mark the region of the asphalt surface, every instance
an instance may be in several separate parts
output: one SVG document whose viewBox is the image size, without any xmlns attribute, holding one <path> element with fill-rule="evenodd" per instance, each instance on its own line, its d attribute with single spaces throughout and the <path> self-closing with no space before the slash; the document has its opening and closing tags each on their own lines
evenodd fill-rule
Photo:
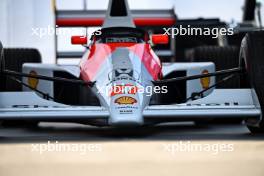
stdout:
<svg viewBox="0 0 264 176">
<path fill-rule="evenodd" d="M 255 176 L 264 176 L 264 135 L 251 135 L 245 126 L 241 125 L 215 125 L 198 127 L 192 124 L 184 124 L 162 125 L 158 126 L 132 129 L 122 129 L 100 128 L 74 124 L 68 124 L 42 123 L 39 127 L 34 129 L 16 128 L 0 128 L 0 176 L 19 175 L 21 176 L 56 175 L 70 176 L 75 175 L 102 175 L 109 176 L 126 175 L 130 176 L 139 175 L 175 175 L 218 176 L 235 175 L 244 176 L 248 175 Z"/>
</svg>

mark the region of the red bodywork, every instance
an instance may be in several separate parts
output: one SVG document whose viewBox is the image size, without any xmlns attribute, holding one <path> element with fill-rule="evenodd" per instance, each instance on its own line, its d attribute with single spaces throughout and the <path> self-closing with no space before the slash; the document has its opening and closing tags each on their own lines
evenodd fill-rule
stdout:
<svg viewBox="0 0 264 176">
<path fill-rule="evenodd" d="M 64 19 L 58 19 L 56 20 L 56 24 L 61 27 L 81 26 L 100 26 L 103 24 L 104 20 L 104 18 L 68 18 Z M 134 22 L 136 26 L 173 26 L 176 22 L 177 21 L 173 18 L 134 18 Z"/>
<path fill-rule="evenodd" d="M 87 59 L 85 59 L 82 61 L 80 66 L 81 70 L 81 78 L 85 81 L 94 81 L 94 78 L 100 69 L 102 65 L 103 64 L 104 64 L 106 59 L 108 59 L 110 55 L 114 52 L 116 48 L 121 47 L 126 48 L 131 52 L 138 58 L 140 58 L 141 62 L 142 62 L 149 73 L 152 77 L 153 80 L 157 80 L 161 78 L 161 71 L 162 69 L 160 61 L 151 48 L 150 44 L 146 43 L 108 43 L 106 44 L 101 43 L 97 44 L 92 44 L 91 49 Z"/>
</svg>

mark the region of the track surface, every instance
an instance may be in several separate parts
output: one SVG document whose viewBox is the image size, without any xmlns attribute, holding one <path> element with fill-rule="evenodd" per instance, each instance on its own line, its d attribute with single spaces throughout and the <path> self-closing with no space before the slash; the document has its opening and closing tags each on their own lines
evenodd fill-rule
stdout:
<svg viewBox="0 0 264 176">
<path fill-rule="evenodd" d="M 100 175 L 109 176 L 126 175 L 130 176 L 139 175 L 181 175 L 212 176 L 235 175 L 244 176 L 248 175 L 257 176 L 264 176 L 264 135 L 251 135 L 244 125 L 215 125 L 207 127 L 198 127 L 191 124 L 182 124 L 166 125 L 136 129 L 120 129 L 96 128 L 82 125 L 70 124 L 42 124 L 36 129 L 12 128 L 0 128 L 0 176 L 7 176 L 12 175 L 16 176 L 61 175 L 65 176 L 80 175 Z M 55 144 L 65 147 L 57 149 L 56 152 L 54 148 L 46 149 L 48 144 Z M 220 147 L 218 146 L 229 146 L 228 150 Z M 44 150 L 40 151 L 40 144 Z"/>
</svg>

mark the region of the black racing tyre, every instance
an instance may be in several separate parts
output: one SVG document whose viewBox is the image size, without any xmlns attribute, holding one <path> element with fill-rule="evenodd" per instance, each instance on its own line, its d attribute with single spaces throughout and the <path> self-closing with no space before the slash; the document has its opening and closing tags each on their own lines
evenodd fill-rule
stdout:
<svg viewBox="0 0 264 176">
<path fill-rule="evenodd" d="M 215 63 L 216 69 L 217 70 L 215 71 L 228 69 L 238 67 L 239 63 L 239 48 L 235 46 L 227 46 L 223 47 L 217 46 L 200 46 L 187 51 L 186 56 L 187 60 L 191 61 L 192 62 L 211 62 Z M 239 86 L 239 76 L 235 76 L 234 78 L 230 79 L 222 84 L 217 86 L 217 88 L 238 88 Z M 220 76 L 216 77 L 216 82 L 220 81 L 221 80 L 227 76 L 223 75 L 225 76 Z"/>
<path fill-rule="evenodd" d="M 5 77 L 2 73 L 2 71 L 3 71 L 5 67 L 4 58 L 4 49 L 2 44 L 0 41 L 0 91 L 4 91 L 5 89 L 5 84 L 6 86 L 5 80 L 6 82 Z"/>
<path fill-rule="evenodd" d="M 264 31 L 258 31 L 256 32 L 252 32 L 247 34 L 244 38 L 241 45 L 240 56 L 240 66 L 245 69 L 246 73 L 245 74 L 241 76 L 241 87 L 244 88 L 249 87 L 254 89 L 262 112 L 262 117 L 263 119 L 264 109 Z M 261 120 L 260 122 L 253 119 L 247 119 L 246 122 L 248 125 L 249 130 L 253 133 L 263 133 L 264 131 L 264 120 Z"/>
<path fill-rule="evenodd" d="M 6 48 L 4 49 L 5 63 L 5 69 L 14 71 L 21 72 L 22 70 L 22 65 L 25 63 L 41 63 L 41 56 L 38 50 L 37 49 L 33 49 L 15 48 Z M 22 90 L 22 86 L 18 83 L 11 79 L 7 79 L 6 82 L 5 91 L 20 91 Z"/>
<path fill-rule="evenodd" d="M 5 48 L 4 51 L 4 59 L 1 59 L 1 64 L 3 60 L 3 69 L 5 69 L 20 72 L 22 71 L 22 67 L 24 63 L 41 63 L 41 56 L 38 50 L 34 49 L 13 48 Z M 19 120 L 15 120 L 13 121 L 3 121 L 2 126 L 9 127 L 26 127 L 28 128 L 37 127 L 38 123 L 39 122 L 32 122 Z M 1 91 L 22 91 L 22 85 L 21 85 L 13 80 L 6 77 Z M 23 79 L 21 78 L 17 78 L 21 80 Z"/>
</svg>

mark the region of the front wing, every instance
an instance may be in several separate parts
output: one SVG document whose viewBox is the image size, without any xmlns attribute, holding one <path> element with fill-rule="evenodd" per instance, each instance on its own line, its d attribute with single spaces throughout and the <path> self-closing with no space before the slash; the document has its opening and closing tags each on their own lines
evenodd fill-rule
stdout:
<svg viewBox="0 0 264 176">
<path fill-rule="evenodd" d="M 143 112 L 143 116 L 146 121 L 151 121 L 151 120 L 164 122 L 168 121 L 188 121 L 212 118 L 242 118 L 240 119 L 254 118 L 259 121 L 261 117 L 261 111 L 255 97 L 254 91 L 247 89 L 217 89 L 211 94 L 204 98 L 183 104 L 147 106 Z M 110 114 L 106 108 L 94 106 L 86 106 L 80 107 L 70 106 L 42 99 L 33 92 L 2 92 L 0 95 L 0 120 L 25 120 L 48 121 L 73 121 L 71 122 L 88 121 L 94 119 L 108 119 Z"/>
</svg>

